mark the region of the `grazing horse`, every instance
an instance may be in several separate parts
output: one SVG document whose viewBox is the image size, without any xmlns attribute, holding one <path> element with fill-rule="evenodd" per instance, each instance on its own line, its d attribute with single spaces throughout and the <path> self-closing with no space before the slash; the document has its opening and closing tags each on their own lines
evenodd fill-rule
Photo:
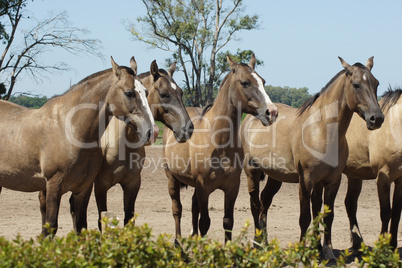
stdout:
<svg viewBox="0 0 402 268">
<path fill-rule="evenodd" d="M 402 89 L 394 90 L 389 89 L 383 96 L 379 103 L 385 116 L 385 120 L 383 126 L 379 129 L 375 131 L 367 131 L 363 126 L 361 120 L 354 116 L 352 119 L 349 129 L 346 135 L 349 147 L 349 156 L 343 172 L 348 178 L 348 186 L 345 204 L 350 224 L 351 236 L 354 249 L 359 249 L 363 240 L 358 225 L 356 216 L 357 208 L 357 203 L 362 187 L 362 180 L 377 179 L 377 186 L 380 205 L 380 212 L 382 224 L 381 233 L 388 232 L 388 226 L 391 218 L 391 225 L 390 227 L 391 239 L 390 243 L 395 249 L 397 245 L 398 228 L 400 219 L 402 202 L 402 143 L 401 139 L 402 129 Z M 395 183 L 392 208 L 390 202 L 390 187 L 393 182 Z"/>
<path fill-rule="evenodd" d="M 227 58 L 231 71 L 224 79 L 221 85 L 214 105 L 204 113 L 198 108 L 187 108 L 194 125 L 194 131 L 192 136 L 186 143 L 177 143 L 171 130 L 165 127 L 163 137 L 164 145 L 163 152 L 166 159 L 165 171 L 168 178 L 168 187 L 172 202 L 172 211 L 175 222 L 176 239 L 181 235 L 181 226 L 182 206 L 180 200 L 180 188 L 182 183 L 196 188 L 193 203 L 193 235 L 198 234 L 198 220 L 199 214 L 199 231 L 204 237 L 210 226 L 210 220 L 208 212 L 208 197 L 215 189 L 220 189 L 225 193 L 223 226 L 225 230 L 225 240 L 231 239 L 231 231 L 233 227 L 233 219 L 234 205 L 239 189 L 243 157 L 243 153 L 238 136 L 242 113 L 250 113 L 259 119 L 266 127 L 277 118 L 277 109 L 270 100 L 264 89 L 264 80 L 254 71 L 256 58 L 253 54 L 248 65 L 242 63 L 238 64 L 228 57 Z"/>
<path fill-rule="evenodd" d="M 80 196 L 91 190 L 95 178 L 101 166 L 102 160 L 102 152 L 99 141 L 112 116 L 116 117 L 127 122 L 144 144 L 149 140 L 154 121 L 146 101 L 145 89 L 131 69 L 117 65 L 112 58 L 112 69 L 99 72 L 87 77 L 77 84 L 73 86 L 63 95 L 52 98 L 41 109 L 29 109 L 4 101 L 0 101 L 0 130 L 1 134 L 0 145 L 2 149 L 0 153 L 0 186 L 13 190 L 29 192 L 41 191 L 41 200 L 42 222 L 43 226 L 42 231 L 43 235 L 55 234 L 58 226 L 58 215 L 61 196 L 70 190 L 74 196 Z M 85 222 L 74 221 L 76 230 L 80 230 L 86 226 L 86 208 L 89 200 L 83 200 L 75 206 L 74 215 L 84 218 Z"/>
<path fill-rule="evenodd" d="M 107 211 L 107 191 L 116 184 L 120 184 L 123 190 L 124 208 L 125 215 L 124 224 L 126 225 L 134 215 L 134 210 L 135 202 L 141 183 L 141 172 L 143 163 L 145 156 L 145 150 L 143 145 L 138 143 L 138 139 L 131 129 L 127 127 L 125 123 L 121 121 L 112 119 L 101 140 L 104 157 L 101 169 L 96 178 L 94 187 L 95 195 L 99 216 L 99 229 L 101 229 L 101 211 Z M 172 64 L 167 72 L 163 69 L 159 69 L 155 61 L 153 61 L 150 68 L 150 72 L 145 73 L 138 76 L 141 81 L 148 90 L 148 103 L 151 108 L 154 119 L 162 122 L 175 133 L 175 137 L 178 142 L 184 142 L 191 136 L 193 128 L 192 123 L 182 101 L 182 90 L 173 79 L 173 74 L 175 70 L 175 63 Z M 130 66 L 136 74 L 137 72 L 137 67 L 133 57 Z M 158 132 L 155 132 L 157 137 Z"/>
<path fill-rule="evenodd" d="M 300 240 L 303 238 L 311 221 L 310 202 L 312 190 L 316 185 L 322 185 L 325 189 L 325 202 L 331 210 L 328 216 L 324 218 L 326 229 L 323 252 L 327 259 L 334 258 L 331 242 L 331 226 L 333 221 L 334 209 L 333 203 L 339 187 L 341 174 L 346 162 L 348 151 L 345 135 L 354 111 L 366 121 L 367 129 L 375 129 L 380 127 L 384 118 L 377 101 L 377 88 L 379 83 L 371 73 L 373 58 L 368 59 L 366 66 L 358 63 L 351 66 L 339 57 L 344 69 L 334 76 L 322 90 L 304 103 L 298 110 L 285 105 L 278 104 L 281 115 L 273 125 L 266 129 L 257 121 L 250 117 L 246 118 L 240 130 L 245 157 L 244 169 L 247 176 L 251 207 L 255 228 L 262 230 L 266 240 L 267 212 L 273 197 L 281 187 L 282 182 L 299 183 L 300 214 L 299 223 L 301 230 Z M 268 181 L 259 198 L 259 182 L 264 178 L 264 174 L 268 174 Z M 313 205 L 313 215 L 318 215 L 319 207 Z"/>
</svg>

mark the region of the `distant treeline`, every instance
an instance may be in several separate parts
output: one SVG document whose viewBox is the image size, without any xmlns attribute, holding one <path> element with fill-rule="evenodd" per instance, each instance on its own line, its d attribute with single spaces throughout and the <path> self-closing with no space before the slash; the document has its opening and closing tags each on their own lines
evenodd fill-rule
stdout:
<svg viewBox="0 0 402 268">
<path fill-rule="evenodd" d="M 266 90 L 271 99 L 275 103 L 283 103 L 296 108 L 300 107 L 302 103 L 306 100 L 311 97 L 306 87 L 300 88 L 281 87 L 277 86 L 275 87 L 270 85 L 265 87 Z M 43 106 L 47 101 L 49 99 L 45 96 L 37 97 L 33 97 L 22 94 L 10 97 L 9 101 L 29 108 L 39 108 Z"/>
<path fill-rule="evenodd" d="M 299 108 L 303 102 L 310 98 L 311 96 L 308 92 L 308 88 L 305 87 L 301 88 L 279 87 L 280 86 L 275 87 L 270 85 L 265 87 L 267 93 L 272 101 L 272 102 L 277 103 L 282 103 L 297 108 Z"/>
<path fill-rule="evenodd" d="M 34 108 L 36 109 L 41 107 L 46 103 L 48 99 L 46 96 L 38 97 L 33 97 L 21 94 L 19 95 L 10 97 L 9 101 L 20 105 L 29 108 Z"/>
</svg>

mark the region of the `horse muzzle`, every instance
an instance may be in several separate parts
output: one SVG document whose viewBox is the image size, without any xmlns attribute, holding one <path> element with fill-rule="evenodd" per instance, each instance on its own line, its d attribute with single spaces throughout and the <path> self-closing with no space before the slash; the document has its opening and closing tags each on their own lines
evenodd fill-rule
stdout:
<svg viewBox="0 0 402 268">
<path fill-rule="evenodd" d="M 190 121 L 187 125 L 181 128 L 180 132 L 174 131 L 173 131 L 176 141 L 180 143 L 183 143 L 190 139 L 194 131 L 194 126 L 192 122 Z"/>
<path fill-rule="evenodd" d="M 365 119 L 367 125 L 367 129 L 372 130 L 373 130 L 377 129 L 381 127 L 383 122 L 384 122 L 384 115 L 382 112 L 378 112 L 378 113 L 368 115 Z"/>
</svg>

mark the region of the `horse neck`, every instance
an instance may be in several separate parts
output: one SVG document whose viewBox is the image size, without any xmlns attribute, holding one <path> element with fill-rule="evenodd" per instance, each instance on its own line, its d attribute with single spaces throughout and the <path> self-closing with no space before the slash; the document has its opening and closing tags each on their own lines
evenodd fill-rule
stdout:
<svg viewBox="0 0 402 268">
<path fill-rule="evenodd" d="M 240 142 L 238 135 L 241 119 L 242 114 L 241 107 L 237 107 L 232 98 L 231 93 L 231 84 L 229 78 L 222 87 L 221 87 L 217 97 L 214 104 L 210 110 L 205 114 L 204 118 L 206 118 L 211 127 L 211 131 L 217 144 L 232 144 L 236 145 Z"/>
<path fill-rule="evenodd" d="M 347 75 L 343 74 L 331 84 L 327 90 L 317 100 L 313 105 L 317 107 L 320 111 L 321 119 L 322 123 L 327 125 L 332 124 L 337 124 L 337 132 L 338 140 L 342 140 L 345 136 L 353 115 L 353 111 L 348 107 L 345 93 L 346 87 L 346 76 Z"/>
<path fill-rule="evenodd" d="M 84 142 L 93 141 L 98 141 L 100 136 L 102 135 L 108 124 L 112 115 L 107 106 L 107 93 L 112 84 L 112 77 L 110 72 L 106 73 L 82 82 L 76 85 L 63 95 L 55 98 L 55 100 L 49 103 L 51 107 L 46 108 L 53 110 L 53 114 L 58 113 L 61 117 L 69 121 L 64 121 L 65 126 L 71 126 L 72 130 L 74 130 L 74 139 Z"/>
</svg>

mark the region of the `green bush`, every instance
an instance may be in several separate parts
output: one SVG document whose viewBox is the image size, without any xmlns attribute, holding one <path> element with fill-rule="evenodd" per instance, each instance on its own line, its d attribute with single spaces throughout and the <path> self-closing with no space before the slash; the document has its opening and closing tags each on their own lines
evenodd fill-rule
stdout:
<svg viewBox="0 0 402 268">
<path fill-rule="evenodd" d="M 322 231 L 324 213 L 315 219 L 304 240 L 290 245 L 286 248 L 282 248 L 277 240 L 273 240 L 267 245 L 262 245 L 257 249 L 246 235 L 250 224 L 247 222 L 239 236 L 234 241 L 223 244 L 210 238 L 199 236 L 179 239 L 176 246 L 171 236 L 162 234 L 154 237 L 150 228 L 146 225 L 136 226 L 132 223 L 123 228 L 106 228 L 104 234 L 94 230 L 87 230 L 78 235 L 73 232 L 63 237 L 45 238 L 39 237 L 35 239 L 24 240 L 19 237 L 11 241 L 0 237 L 0 267 L 202 267 L 282 267 L 286 266 L 295 267 L 325 267 L 326 262 L 321 259 L 318 247 Z M 375 247 L 371 249 L 362 244 L 361 252 L 361 261 L 356 261 L 355 265 L 362 267 L 401 267 L 400 257 L 397 251 L 392 251 L 389 245 L 389 236 L 383 236 L 376 242 Z M 346 250 L 338 259 L 335 265 L 339 267 L 343 267 L 349 254 Z"/>
</svg>

